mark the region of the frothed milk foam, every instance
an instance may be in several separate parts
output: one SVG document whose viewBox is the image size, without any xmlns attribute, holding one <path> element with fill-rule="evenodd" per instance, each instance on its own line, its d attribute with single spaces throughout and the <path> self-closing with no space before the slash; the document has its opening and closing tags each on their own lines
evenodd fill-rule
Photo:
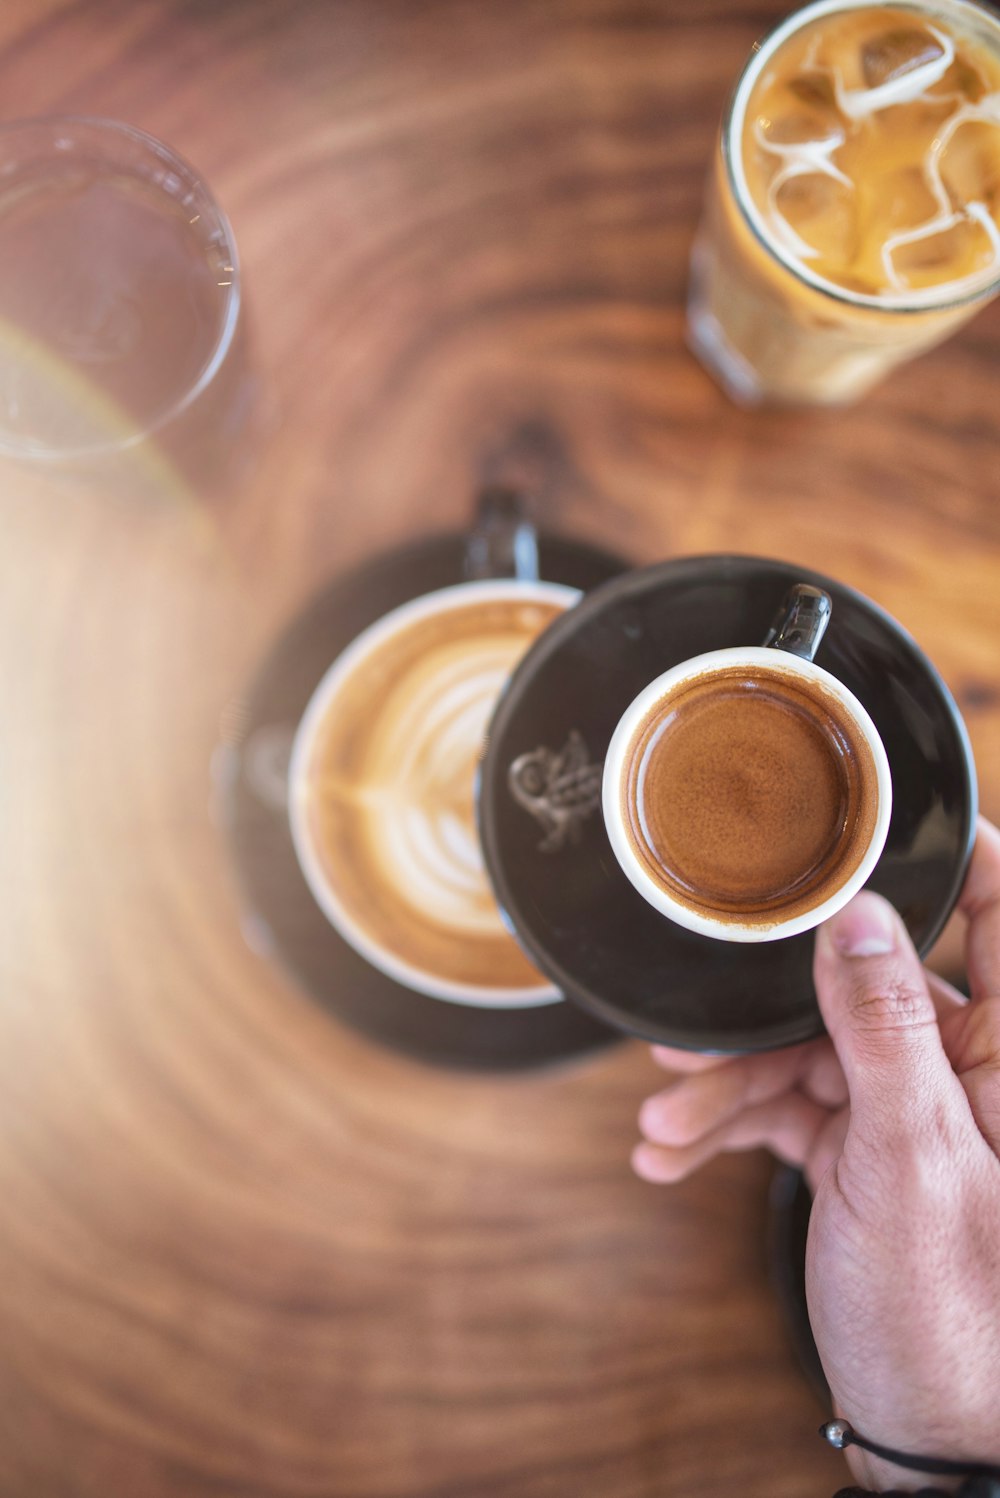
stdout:
<svg viewBox="0 0 1000 1498">
<path fill-rule="evenodd" d="M 304 788 L 310 837 L 330 888 L 350 921 L 374 944 L 400 960 L 450 984 L 502 989 L 545 984 L 505 928 L 486 876 L 477 835 L 474 800 L 475 777 L 489 719 L 508 676 L 532 641 L 563 610 L 558 604 L 532 599 L 475 598 L 475 589 L 461 589 L 470 599 L 459 607 L 425 615 L 387 634 L 371 651 L 361 653 L 330 700 L 314 738 Z"/>
</svg>

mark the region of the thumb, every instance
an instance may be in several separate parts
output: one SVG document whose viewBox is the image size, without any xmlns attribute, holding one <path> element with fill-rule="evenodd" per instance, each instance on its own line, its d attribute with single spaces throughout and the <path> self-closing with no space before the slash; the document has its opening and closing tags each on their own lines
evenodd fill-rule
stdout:
<svg viewBox="0 0 1000 1498">
<path fill-rule="evenodd" d="M 813 975 L 822 1014 L 847 1080 L 853 1117 L 860 1123 L 867 1117 L 909 1128 L 937 1116 L 956 1085 L 954 1074 L 944 1051 L 935 1009 L 922 965 L 899 916 L 888 902 L 873 893 L 863 891 L 817 931 Z"/>
</svg>

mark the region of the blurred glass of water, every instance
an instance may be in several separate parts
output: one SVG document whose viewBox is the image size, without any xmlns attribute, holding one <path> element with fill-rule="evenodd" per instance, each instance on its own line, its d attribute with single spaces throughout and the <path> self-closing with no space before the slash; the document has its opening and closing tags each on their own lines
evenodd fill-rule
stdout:
<svg viewBox="0 0 1000 1498">
<path fill-rule="evenodd" d="M 55 116 L 0 127 L 0 455 L 72 470 L 89 468 L 125 453 L 148 456 L 151 464 L 197 486 L 224 470 L 245 424 L 250 398 L 236 245 L 228 221 L 197 172 L 165 145 L 138 129 L 115 121 Z"/>
</svg>

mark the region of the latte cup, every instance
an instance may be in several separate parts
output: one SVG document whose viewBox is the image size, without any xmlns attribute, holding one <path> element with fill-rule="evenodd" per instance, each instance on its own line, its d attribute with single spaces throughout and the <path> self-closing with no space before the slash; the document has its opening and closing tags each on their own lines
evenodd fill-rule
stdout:
<svg viewBox="0 0 1000 1498">
<path fill-rule="evenodd" d="M 484 868 L 475 821 L 475 779 L 490 717 L 511 671 L 538 633 L 581 598 L 578 589 L 538 580 L 535 535 L 514 495 L 487 492 L 466 551 L 466 580 L 416 598 L 385 615 L 361 633 L 337 658 L 319 682 L 295 733 L 289 768 L 288 804 L 292 840 L 300 869 L 317 904 L 342 938 L 384 976 L 412 991 L 444 1001 L 489 1009 L 529 1008 L 560 1002 L 563 995 L 534 968 L 514 938 L 494 896 Z"/>
<path fill-rule="evenodd" d="M 872 875 L 886 842 L 892 809 L 891 776 L 886 752 L 871 717 L 856 696 L 813 659 L 831 616 L 831 599 L 819 589 L 801 585 L 793 588 L 764 644 L 715 650 L 677 664 L 647 685 L 625 710 L 611 738 L 603 770 L 602 801 L 606 831 L 620 867 L 643 898 L 671 921 L 702 935 L 733 942 L 768 942 L 809 931 L 841 909 Z"/>
</svg>

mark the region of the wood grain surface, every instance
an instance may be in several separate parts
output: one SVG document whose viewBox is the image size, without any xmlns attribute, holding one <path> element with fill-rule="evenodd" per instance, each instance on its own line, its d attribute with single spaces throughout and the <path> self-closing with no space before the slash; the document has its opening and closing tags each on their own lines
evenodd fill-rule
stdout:
<svg viewBox="0 0 1000 1498">
<path fill-rule="evenodd" d="M 639 1044 L 543 1074 L 492 1079 L 439 1072 L 381 1051 L 330 1020 L 244 944 L 231 871 L 209 811 L 208 766 L 223 711 L 279 628 L 333 572 L 407 538 L 459 524 L 478 481 L 504 471 L 532 477 L 548 524 L 648 561 L 682 553 L 733 549 L 800 560 L 859 587 L 900 618 L 937 662 L 968 714 L 987 813 L 1000 816 L 998 306 L 852 411 L 736 412 L 684 349 L 685 265 L 716 124 L 729 85 L 753 39 L 781 10 L 768 0 L 6 0 L 0 10 L 0 114 L 112 114 L 163 136 L 202 169 L 231 215 L 241 249 L 262 415 L 241 482 L 223 499 L 172 482 L 152 497 L 73 489 L 7 468 L 0 475 L 0 1495 L 9 1498 L 671 1498 L 696 1492 L 794 1498 L 836 1489 L 846 1470 L 814 1435 L 823 1412 L 798 1375 L 770 1288 L 763 1240 L 768 1160 L 731 1156 L 669 1193 L 639 1184 L 627 1171 L 637 1106 L 657 1075 Z"/>
</svg>

